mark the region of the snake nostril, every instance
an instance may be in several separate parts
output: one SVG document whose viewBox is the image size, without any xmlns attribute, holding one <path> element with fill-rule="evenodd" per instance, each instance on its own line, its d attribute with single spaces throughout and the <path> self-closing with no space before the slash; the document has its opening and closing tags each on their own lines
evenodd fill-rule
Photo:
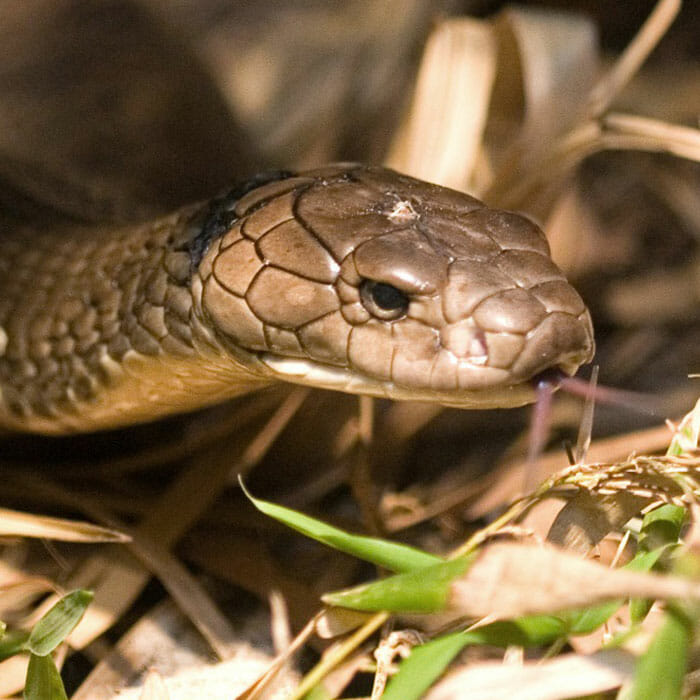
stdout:
<svg viewBox="0 0 700 700">
<path fill-rule="evenodd" d="M 477 364 L 484 364 L 488 361 L 489 351 L 485 333 L 474 325 L 469 319 L 461 322 L 453 323 L 440 330 L 440 343 L 446 350 L 459 359 L 465 359 Z"/>
</svg>

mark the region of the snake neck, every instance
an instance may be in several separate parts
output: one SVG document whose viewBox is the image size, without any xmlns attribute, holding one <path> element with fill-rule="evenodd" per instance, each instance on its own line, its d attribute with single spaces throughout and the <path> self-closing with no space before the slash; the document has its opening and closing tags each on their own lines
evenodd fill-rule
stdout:
<svg viewBox="0 0 700 700">
<path fill-rule="evenodd" d="M 191 206 L 155 222 L 120 229 L 92 228 L 47 231 L 24 228 L 1 231 L 0 282 L 0 425 L 16 429 L 53 433 L 103 429 L 192 409 L 241 394 L 271 381 L 248 362 L 239 361 L 215 336 L 203 317 L 193 280 L 197 279 L 193 260 L 207 245 L 203 223 L 211 220 L 212 204 Z"/>
</svg>

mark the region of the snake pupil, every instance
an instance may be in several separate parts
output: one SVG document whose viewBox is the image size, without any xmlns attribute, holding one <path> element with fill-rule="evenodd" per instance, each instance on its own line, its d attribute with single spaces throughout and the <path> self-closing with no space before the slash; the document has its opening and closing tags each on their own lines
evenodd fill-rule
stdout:
<svg viewBox="0 0 700 700">
<path fill-rule="evenodd" d="M 409 301 L 407 295 L 392 285 L 371 280 L 364 280 L 360 286 L 360 294 L 363 305 L 373 315 L 384 320 L 395 320 L 404 316 L 408 309 Z"/>
</svg>

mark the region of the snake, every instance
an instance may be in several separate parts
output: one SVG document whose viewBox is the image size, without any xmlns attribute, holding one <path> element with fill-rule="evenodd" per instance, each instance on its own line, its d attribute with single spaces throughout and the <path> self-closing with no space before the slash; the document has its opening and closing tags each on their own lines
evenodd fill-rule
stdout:
<svg viewBox="0 0 700 700">
<path fill-rule="evenodd" d="M 552 260 L 544 232 L 526 216 L 489 207 L 474 197 L 378 166 L 336 164 L 300 172 L 281 171 L 258 175 L 207 202 L 192 204 L 153 220 L 125 224 L 85 222 L 49 217 L 0 228 L 0 426 L 7 429 L 56 435 L 116 428 L 193 410 L 282 381 L 387 399 L 425 401 L 472 409 L 519 406 L 534 401 L 536 379 L 551 371 L 572 375 L 594 355 L 591 317 L 582 299 Z"/>
</svg>

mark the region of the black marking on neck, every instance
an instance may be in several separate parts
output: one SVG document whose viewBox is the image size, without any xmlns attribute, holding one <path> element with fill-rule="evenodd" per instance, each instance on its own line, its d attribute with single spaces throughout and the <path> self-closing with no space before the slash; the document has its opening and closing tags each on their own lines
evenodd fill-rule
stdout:
<svg viewBox="0 0 700 700">
<path fill-rule="evenodd" d="M 238 201 L 247 193 L 263 185 L 295 176 L 294 172 L 282 170 L 259 173 L 247 181 L 237 185 L 225 194 L 211 200 L 201 219 L 202 223 L 199 233 L 189 242 L 189 249 L 192 271 L 196 270 L 210 244 L 229 230 L 237 219 L 234 209 Z"/>
</svg>

